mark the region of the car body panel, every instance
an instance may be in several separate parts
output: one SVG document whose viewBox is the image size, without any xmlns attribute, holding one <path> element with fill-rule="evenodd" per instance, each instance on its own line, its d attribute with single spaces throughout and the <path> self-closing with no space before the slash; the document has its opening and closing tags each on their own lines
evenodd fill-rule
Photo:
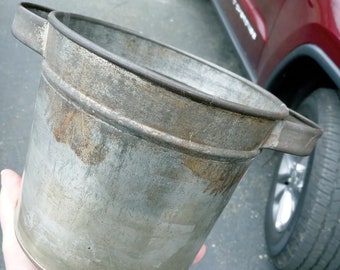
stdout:
<svg viewBox="0 0 340 270">
<path fill-rule="evenodd" d="M 284 59 L 296 49 L 307 44 L 311 44 L 318 47 L 333 63 L 330 63 L 332 69 L 339 69 L 340 63 L 340 55 L 339 51 L 340 43 L 340 0 L 301 0 L 301 1 L 289 0 L 213 0 L 214 3 L 225 22 L 234 42 L 243 61 L 252 80 L 262 85 L 266 85 L 274 71 Z M 256 30 L 256 38 L 253 39 L 250 29 Z M 246 25 L 248 21 L 250 26 Z"/>
</svg>

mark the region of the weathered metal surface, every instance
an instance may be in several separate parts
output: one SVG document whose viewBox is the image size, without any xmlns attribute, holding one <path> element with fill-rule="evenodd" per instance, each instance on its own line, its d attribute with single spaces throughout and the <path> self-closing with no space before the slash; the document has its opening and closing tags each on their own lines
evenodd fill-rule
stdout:
<svg viewBox="0 0 340 270">
<path fill-rule="evenodd" d="M 138 137 L 95 119 L 68 102 L 43 81 L 38 95 L 35 119 L 27 163 L 25 171 L 23 194 L 18 222 L 17 235 L 22 245 L 40 267 L 48 269 L 168 269 L 186 269 L 205 238 L 205 231 L 210 229 L 229 198 L 238 180 L 248 167 L 250 160 L 240 161 L 216 161 L 189 155 Z M 60 130 L 60 123 L 64 123 L 64 129 Z"/>
<path fill-rule="evenodd" d="M 23 191 L 16 223 L 16 231 L 19 242 L 32 260 L 42 269 L 187 269 L 252 160 L 264 146 L 285 151 L 303 153 L 310 151 L 321 132 L 311 123 L 298 117 L 288 118 L 289 110 L 273 96 L 242 78 L 194 57 L 128 32 L 117 27 L 76 15 L 52 12 L 46 20 L 49 9 L 25 3 L 19 7 L 12 31 L 21 41 L 43 55 L 42 78 L 36 102 L 36 107 L 25 171 Z M 299 144 L 287 145 L 289 134 L 297 135 Z M 30 29 L 37 34 L 28 39 L 21 33 Z M 37 25 L 43 25 L 44 31 L 35 31 Z"/>
</svg>

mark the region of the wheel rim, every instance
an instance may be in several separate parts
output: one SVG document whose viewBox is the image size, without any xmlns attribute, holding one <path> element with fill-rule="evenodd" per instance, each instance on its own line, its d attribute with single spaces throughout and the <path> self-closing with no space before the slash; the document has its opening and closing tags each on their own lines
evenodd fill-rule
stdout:
<svg viewBox="0 0 340 270">
<path fill-rule="evenodd" d="M 280 232 L 284 231 L 288 226 L 292 220 L 296 211 L 298 203 L 300 199 L 303 187 L 305 183 L 307 167 L 309 159 L 309 157 L 301 157 L 288 154 L 283 154 L 283 155 L 278 172 L 276 181 L 272 211 L 273 222 L 276 230 Z"/>
</svg>

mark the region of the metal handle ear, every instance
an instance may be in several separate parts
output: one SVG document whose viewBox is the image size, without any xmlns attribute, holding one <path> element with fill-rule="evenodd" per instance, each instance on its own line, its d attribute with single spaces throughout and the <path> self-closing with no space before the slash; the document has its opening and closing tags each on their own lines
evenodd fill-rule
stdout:
<svg viewBox="0 0 340 270">
<path fill-rule="evenodd" d="M 21 3 L 17 8 L 16 12 L 12 26 L 12 32 L 14 36 L 24 44 L 35 51 L 42 55 L 44 54 L 45 45 L 47 37 L 48 22 L 47 18 L 49 13 L 53 11 L 53 10 L 42 6 L 30 3 Z"/>
<path fill-rule="evenodd" d="M 272 133 L 262 147 L 276 150 L 292 154 L 299 155 L 307 155 L 311 153 L 316 143 L 318 138 L 322 135 L 322 129 L 317 125 L 313 122 L 301 115 L 291 110 L 290 109 L 289 116 L 284 120 L 280 121 L 274 129 Z"/>
</svg>

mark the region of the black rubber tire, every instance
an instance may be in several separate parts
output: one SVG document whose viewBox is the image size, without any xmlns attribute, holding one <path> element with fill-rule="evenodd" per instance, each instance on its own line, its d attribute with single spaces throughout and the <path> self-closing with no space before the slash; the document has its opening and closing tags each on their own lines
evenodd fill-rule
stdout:
<svg viewBox="0 0 340 270">
<path fill-rule="evenodd" d="M 298 108 L 299 112 L 319 124 L 323 128 L 324 133 L 310 157 L 304 186 L 294 215 L 289 225 L 284 231 L 279 233 L 274 227 L 272 215 L 272 206 L 276 181 L 273 182 L 268 198 L 265 221 L 265 233 L 268 250 L 273 262 L 278 269 L 291 270 L 308 270 L 312 269 L 333 270 L 340 269 L 340 147 L 340 104 L 339 97 L 336 91 L 329 89 L 318 89 L 305 99 Z"/>
</svg>

